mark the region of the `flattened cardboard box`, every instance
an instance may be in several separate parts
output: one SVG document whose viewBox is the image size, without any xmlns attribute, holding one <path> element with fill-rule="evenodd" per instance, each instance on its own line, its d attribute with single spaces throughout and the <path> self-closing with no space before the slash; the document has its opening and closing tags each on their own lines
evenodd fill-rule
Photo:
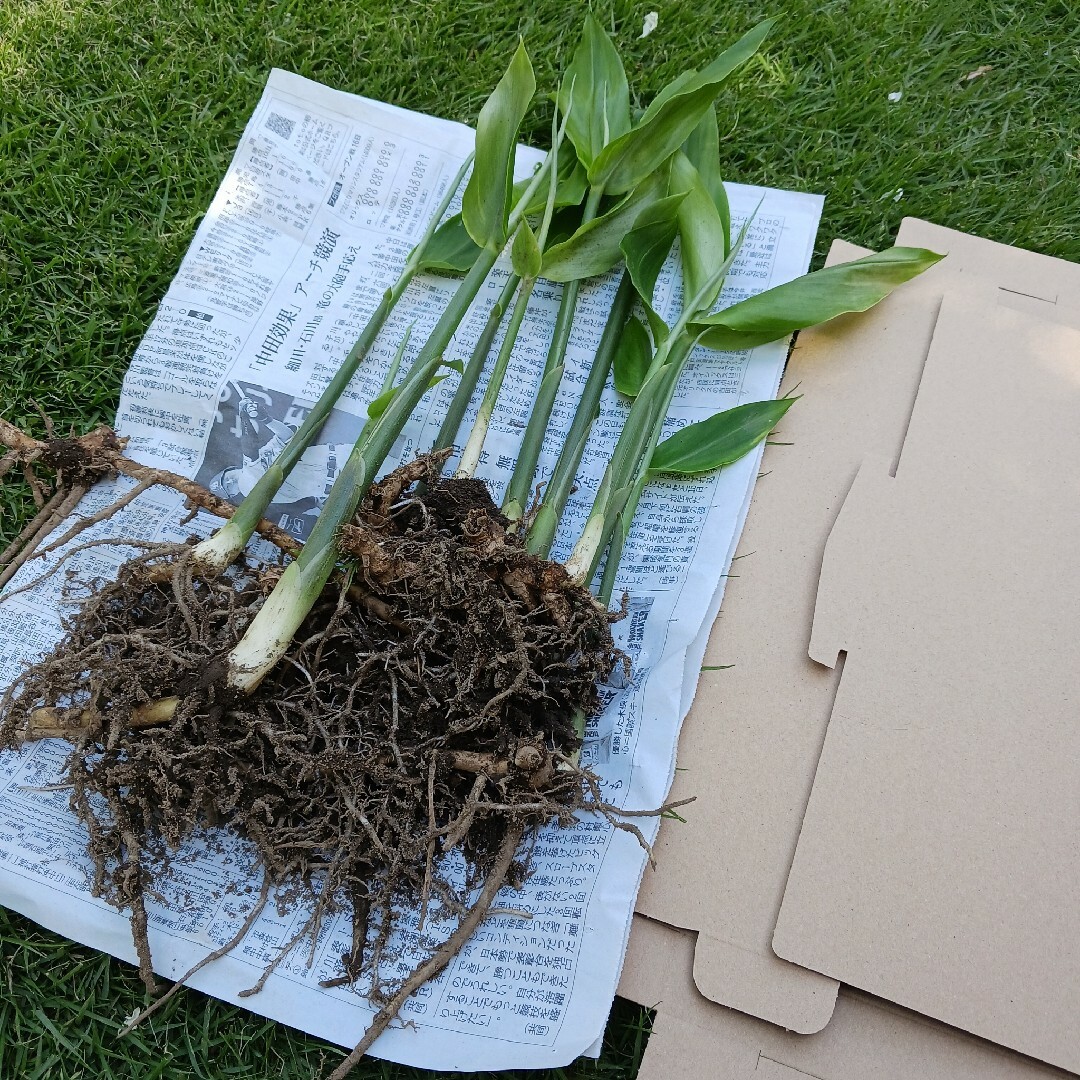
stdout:
<svg viewBox="0 0 1080 1080">
<path fill-rule="evenodd" d="M 638 1080 L 1065 1080 L 1067 1074 L 844 986 L 840 988 L 834 1015 L 824 1032 L 802 1036 L 707 1000 L 694 986 L 691 970 L 696 935 L 638 916 L 634 920 L 619 994 L 657 1010 Z"/>
<path fill-rule="evenodd" d="M 810 648 L 811 657 L 830 667 L 847 655 L 773 942 L 778 955 L 1061 1067 L 1080 1071 L 1080 573 L 1080 332 L 956 291 L 943 301 L 898 467 L 891 476 L 888 461 L 864 461 L 826 545 Z"/>
<path fill-rule="evenodd" d="M 928 246 L 951 254 L 942 264 L 897 292 L 869 315 L 843 319 L 801 335 L 785 377 L 785 391 L 797 386 L 806 399 L 784 419 L 783 440 L 796 446 L 769 450 L 739 553 L 752 559 L 730 583 L 706 659 L 706 668 L 734 661 L 734 670 L 703 673 L 696 704 L 684 727 L 679 756 L 689 767 L 678 774 L 673 796 L 698 795 L 687 824 L 664 824 L 657 849 L 659 872 L 647 875 L 637 910 L 667 923 L 698 931 L 693 957 L 693 979 L 704 996 L 796 1031 L 811 1032 L 827 1024 L 835 1002 L 837 982 L 775 957 L 769 945 L 836 688 L 837 673 L 813 664 L 807 655 L 818 570 L 826 537 L 862 458 L 869 453 L 894 461 L 902 443 L 942 295 L 955 283 L 980 278 L 998 287 L 998 303 L 1080 325 L 1080 279 L 1080 267 L 908 219 L 896 242 Z M 838 243 L 829 262 L 857 258 L 863 251 Z"/>
</svg>

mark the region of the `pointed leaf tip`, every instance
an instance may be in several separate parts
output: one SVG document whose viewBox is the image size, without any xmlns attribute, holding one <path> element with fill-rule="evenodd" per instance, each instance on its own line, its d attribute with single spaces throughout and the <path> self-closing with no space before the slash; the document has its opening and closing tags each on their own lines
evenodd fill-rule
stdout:
<svg viewBox="0 0 1080 1080">
<path fill-rule="evenodd" d="M 625 134 L 609 143 L 597 156 L 589 168 L 589 182 L 613 195 L 631 190 L 681 146 L 691 135 L 711 106 L 722 84 L 757 52 L 772 26 L 774 20 L 767 20 L 757 25 L 700 72 L 684 72 L 660 91 L 639 122 Z"/>
<path fill-rule="evenodd" d="M 766 438 L 797 398 L 785 398 L 748 403 L 714 415 L 706 420 L 684 427 L 657 446 L 650 462 L 650 471 L 691 476 L 702 474 L 735 462 L 747 454 Z"/>
<path fill-rule="evenodd" d="M 606 145 L 629 130 L 631 126 L 629 89 L 622 61 L 612 41 L 591 10 L 586 16 L 581 38 L 557 95 L 560 111 L 567 117 L 567 133 L 577 152 L 579 161 L 587 168 Z"/>
<path fill-rule="evenodd" d="M 514 158 L 519 127 L 532 100 L 536 86 L 532 66 L 523 42 L 520 43 L 505 73 L 479 114 L 476 133 L 475 163 L 462 200 L 462 219 L 470 237 L 481 248 L 504 243 L 512 195 Z"/>
<path fill-rule="evenodd" d="M 617 391 L 631 398 L 636 397 L 644 382 L 652 357 L 652 343 L 647 329 L 636 316 L 631 316 L 624 329 L 619 341 L 613 361 L 614 384 Z"/>
<path fill-rule="evenodd" d="M 542 261 L 542 254 L 536 237 L 527 222 L 523 221 L 516 232 L 513 242 L 511 252 L 512 267 L 515 274 L 522 279 L 531 280 L 537 278 L 540 272 Z"/>
<path fill-rule="evenodd" d="M 702 343 L 712 349 L 733 350 L 749 348 L 785 337 L 794 332 L 829 320 L 842 314 L 865 311 L 879 302 L 895 288 L 936 264 L 943 256 L 925 249 L 894 247 L 864 258 L 811 273 L 741 301 L 722 311 L 695 321 L 691 329 L 702 336 Z"/>
</svg>

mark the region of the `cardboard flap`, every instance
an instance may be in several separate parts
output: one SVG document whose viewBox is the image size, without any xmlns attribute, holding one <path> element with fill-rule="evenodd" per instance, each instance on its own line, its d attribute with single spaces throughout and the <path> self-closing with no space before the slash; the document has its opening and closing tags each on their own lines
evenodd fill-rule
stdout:
<svg viewBox="0 0 1080 1080">
<path fill-rule="evenodd" d="M 833 1018 L 822 1033 L 809 1035 L 794 1034 L 708 1000 L 695 987 L 689 975 L 695 951 L 695 935 L 635 915 L 619 993 L 655 1011 L 654 1023 L 637 1080 L 928 1080 L 1063 1080 L 1066 1074 L 845 987 L 840 990 Z"/>
<path fill-rule="evenodd" d="M 811 660 L 831 668 L 836 668 L 841 653 L 847 651 L 849 642 L 861 640 L 866 630 L 863 620 L 873 616 L 873 608 L 864 601 L 882 589 L 882 577 L 878 563 L 880 545 L 876 532 L 883 508 L 891 499 L 890 461 L 882 458 L 871 458 L 863 462 L 830 534 L 823 558 L 809 649 Z"/>
<path fill-rule="evenodd" d="M 828 661 L 842 648 L 848 653 L 773 941 L 778 955 L 1063 1068 L 1080 1071 L 1080 845 L 1080 723 L 1080 497 L 1080 332 L 1002 307 L 991 293 L 988 303 L 964 294 L 945 298 L 894 479 L 869 466 L 860 474 L 827 545 L 820 626 L 815 626 L 814 654 Z"/>
<path fill-rule="evenodd" d="M 783 1029 L 801 1034 L 812 1034 L 822 1030 L 832 1017 L 839 988 L 837 981 L 783 960 L 771 953 L 765 954 L 742 948 L 703 932 L 698 935 L 694 958 L 694 984 L 704 996 L 754 1016 L 766 1017 Z"/>
<path fill-rule="evenodd" d="M 707 653 L 695 703 L 683 727 L 672 798 L 696 796 L 684 822 L 663 822 L 655 849 L 658 871 L 646 871 L 636 910 L 672 925 L 701 931 L 702 955 L 693 964 L 699 985 L 717 1000 L 786 1026 L 818 1006 L 820 984 L 810 983 L 796 965 L 776 961 L 771 941 L 840 676 L 808 656 L 822 554 L 836 516 L 865 458 L 874 455 L 883 484 L 900 454 L 942 295 L 970 283 L 989 285 L 998 304 L 1036 303 L 1062 321 L 1080 325 L 1080 266 L 996 244 L 914 219 L 905 219 L 896 242 L 950 253 L 949 257 L 869 311 L 799 333 L 781 389 L 805 395 L 780 425 L 784 446 L 768 446 L 737 558 Z M 829 266 L 860 257 L 867 251 L 839 241 L 830 249 Z M 755 963 L 727 963 L 723 949 L 710 947 L 710 938 L 755 956 Z M 983 383 L 977 377 L 969 390 L 981 393 Z M 821 659 L 829 651 L 820 637 Z"/>
<path fill-rule="evenodd" d="M 784 1027 L 806 1029 L 819 1023 L 824 1001 L 834 998 L 836 983 L 777 960 L 769 944 L 834 689 L 835 675 L 812 663 L 805 654 L 813 613 L 818 561 L 831 523 L 868 444 L 892 451 L 899 446 L 923 359 L 918 347 L 911 363 L 861 363 L 875 338 L 874 330 L 846 317 L 801 337 L 788 365 L 783 388 L 799 385 L 804 398 L 783 419 L 781 439 L 794 445 L 767 447 L 763 471 L 705 662 L 695 703 L 680 735 L 679 764 L 671 798 L 697 797 L 684 822 L 662 825 L 655 851 L 659 872 L 646 871 L 637 911 L 679 926 L 702 931 L 701 942 L 727 942 L 741 960 L 729 964 L 721 946 L 707 947 L 694 966 L 698 983 L 717 1001 L 750 1011 Z M 932 301 L 899 294 L 885 303 L 906 326 L 902 339 L 905 351 L 922 335 L 928 343 L 937 299 L 931 288 Z M 838 241 L 829 253 L 830 266 L 864 256 L 866 250 Z"/>
<path fill-rule="evenodd" d="M 982 281 L 997 286 L 998 305 L 1080 329 L 1080 303 L 1076 300 L 1080 287 L 1080 265 L 987 240 L 914 218 L 904 218 L 896 238 L 896 245 L 919 246 L 948 254 L 949 274 L 959 282 Z"/>
</svg>

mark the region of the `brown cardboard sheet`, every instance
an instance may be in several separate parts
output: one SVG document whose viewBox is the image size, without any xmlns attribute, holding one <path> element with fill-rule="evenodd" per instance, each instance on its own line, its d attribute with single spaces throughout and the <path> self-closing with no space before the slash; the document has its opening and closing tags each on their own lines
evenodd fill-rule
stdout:
<svg viewBox="0 0 1080 1080">
<path fill-rule="evenodd" d="M 950 292 L 942 304 L 895 477 L 887 459 L 865 461 L 830 535 L 821 574 L 810 655 L 828 666 L 847 654 L 774 938 L 774 950 L 784 958 L 1065 1069 L 1080 1069 L 1080 615 L 1080 331 L 1001 306 L 991 290 Z"/>
<path fill-rule="evenodd" d="M 635 915 L 619 994 L 657 1011 L 638 1080 L 1059 1080 L 1068 1074 L 846 987 L 841 987 L 832 1020 L 819 1035 L 797 1035 L 708 1000 L 696 988 L 690 975 L 696 935 Z"/>
<path fill-rule="evenodd" d="M 818 1031 L 829 1022 L 838 982 L 776 957 L 770 945 L 840 673 L 812 662 L 807 655 L 818 575 L 827 536 L 863 458 L 871 454 L 894 462 L 902 444 L 943 292 L 978 278 L 998 287 L 997 302 L 1080 325 L 1080 267 L 907 218 L 896 241 L 950 253 L 947 259 L 863 316 L 844 318 L 799 335 L 781 390 L 804 396 L 782 422 L 780 440 L 794 445 L 769 447 L 720 613 L 709 644 L 695 702 L 682 731 L 673 798 L 696 797 L 681 821 L 664 821 L 656 847 L 657 871 L 647 871 L 636 910 L 656 920 L 697 932 L 692 975 L 702 995 L 799 1033 Z M 830 254 L 831 265 L 865 253 L 839 241 Z"/>
<path fill-rule="evenodd" d="M 948 254 L 948 258 L 932 271 L 931 281 L 943 292 L 954 286 L 962 287 L 974 278 L 996 287 L 996 299 L 1000 305 L 1080 329 L 1080 265 L 991 241 L 913 218 L 904 218 L 895 241 L 897 245 L 925 247 Z"/>
</svg>

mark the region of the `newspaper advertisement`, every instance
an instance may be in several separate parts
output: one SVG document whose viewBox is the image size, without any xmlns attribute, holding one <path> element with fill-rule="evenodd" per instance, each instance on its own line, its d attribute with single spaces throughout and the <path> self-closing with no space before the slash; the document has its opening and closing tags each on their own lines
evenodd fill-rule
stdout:
<svg viewBox="0 0 1080 1080">
<path fill-rule="evenodd" d="M 282 71 L 274 71 L 204 220 L 126 375 L 116 425 L 130 457 L 195 478 L 223 497 L 239 502 L 304 417 L 400 268 L 472 147 L 472 129 L 338 92 Z M 442 975 L 412 995 L 398 1023 L 379 1037 L 373 1053 L 388 1060 L 445 1071 L 559 1067 L 588 1051 L 601 1036 L 616 986 L 645 854 L 637 839 L 597 816 L 583 815 L 574 828 L 546 827 L 532 846 L 529 878 L 522 891 L 505 890 L 474 936 Z M 646 488 L 619 572 L 615 596 L 626 594 L 626 617 L 613 626 L 617 644 L 632 659 L 632 676 L 619 672 L 602 690 L 604 710 L 588 724 L 583 760 L 600 776 L 605 799 L 628 810 L 660 807 L 671 783 L 678 727 L 691 702 L 701 656 L 759 465 L 759 453 L 699 479 L 659 479 Z M 85 837 L 56 784 L 67 744 L 47 739 L 0 757 L 0 902 L 53 930 L 125 959 L 135 959 L 126 915 L 92 897 Z M 238 998 L 303 924 L 305 914 L 268 905 L 239 947 L 197 973 L 192 986 L 343 1046 L 355 1045 L 376 1011 L 358 988 L 319 986 L 339 973 L 350 932 L 346 916 L 326 921 L 317 940 L 287 955 L 258 995 Z M 267 516 L 300 540 L 307 536 L 407 328 L 414 356 L 455 285 L 450 278 L 421 275 L 413 281 L 325 427 L 283 487 Z M 193 840 L 175 861 L 170 894 L 148 902 L 151 945 L 159 974 L 174 979 L 234 935 L 255 903 L 257 880 L 244 884 L 246 849 L 239 839 Z M 753 215 L 744 246 L 725 287 L 727 303 L 806 272 L 821 210 L 819 197 L 731 185 L 734 227 Z M 0 686 L 58 639 L 74 581 L 111 577 L 130 550 L 101 544 L 73 554 L 61 571 L 0 603 Z M 534 292 L 478 472 L 500 500 L 532 402 L 561 290 L 542 280 Z M 744 353 L 696 353 L 679 386 L 669 420 L 672 429 L 727 407 L 775 395 L 788 346 L 783 342 Z M 585 285 L 539 479 L 548 474 L 618 283 L 618 273 Z M 212 530 L 216 519 L 192 516 L 178 493 L 152 487 L 117 514 L 80 535 L 168 541 Z M 581 528 L 626 407 L 609 386 L 552 556 L 562 559 Z M 429 391 L 389 457 L 387 469 L 430 448 L 455 384 L 452 377 Z M 465 320 L 445 359 L 466 359 L 510 270 L 507 263 L 492 276 Z M 671 259 L 657 286 L 656 307 L 663 316 L 678 310 L 680 284 Z M 87 495 L 77 513 L 91 515 L 131 482 L 118 480 Z M 28 564 L 12 585 L 26 585 L 56 562 L 55 554 Z M 413 920 L 411 937 L 424 947 L 441 931 Z M 521 148 L 516 169 L 524 176 L 541 160 L 540 152 Z M 659 822 L 634 818 L 650 841 Z M 397 963 L 410 965 L 410 942 L 405 940 Z"/>
</svg>

